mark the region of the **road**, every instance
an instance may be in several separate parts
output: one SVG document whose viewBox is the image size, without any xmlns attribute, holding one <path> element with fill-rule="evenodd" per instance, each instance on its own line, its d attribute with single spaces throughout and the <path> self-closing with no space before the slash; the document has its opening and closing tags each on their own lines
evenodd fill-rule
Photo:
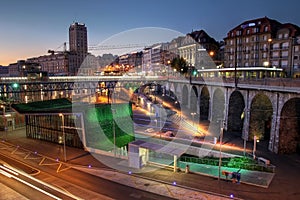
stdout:
<svg viewBox="0 0 300 200">
<path fill-rule="evenodd" d="M 45 186 L 34 183 L 38 187 L 45 189 L 51 194 L 58 197 L 57 199 L 134 199 L 143 199 L 148 200 L 159 199 L 166 200 L 171 198 L 166 197 L 127 186 L 91 175 L 75 169 L 69 168 L 66 170 L 61 170 L 58 174 L 56 165 L 39 165 L 36 159 L 29 159 L 20 161 L 19 155 L 9 155 L 9 152 L 1 150 L 0 158 L 2 161 L 22 171 L 33 174 L 30 177 L 34 176 L 38 180 L 50 185 L 61 192 L 55 191 Z M 1 183 L 13 189 L 24 196 L 29 199 L 54 199 L 40 192 L 35 191 L 35 189 L 30 188 L 26 185 L 22 184 L 3 175 L 1 175 Z M 28 181 L 28 177 L 21 176 L 20 179 Z M 30 184 L 35 181 L 30 180 Z"/>
</svg>

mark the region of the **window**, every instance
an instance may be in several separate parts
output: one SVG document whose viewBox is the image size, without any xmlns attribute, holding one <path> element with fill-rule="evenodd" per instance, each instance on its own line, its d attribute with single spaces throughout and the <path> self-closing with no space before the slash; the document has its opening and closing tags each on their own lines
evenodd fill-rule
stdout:
<svg viewBox="0 0 300 200">
<path fill-rule="evenodd" d="M 289 44 L 290 43 L 286 42 L 282 44 L 282 48 L 285 49 L 289 48 Z"/>
<path fill-rule="evenodd" d="M 279 64 L 279 62 L 277 61 L 272 61 L 272 66 L 278 66 Z"/>
<path fill-rule="evenodd" d="M 264 51 L 269 50 L 267 48 L 267 44 L 263 44 L 263 50 L 266 50 Z"/>
<path fill-rule="evenodd" d="M 287 67 L 288 63 L 288 61 L 286 60 L 282 60 L 281 63 L 282 68 L 283 67 Z"/>
<path fill-rule="evenodd" d="M 263 58 L 267 58 L 267 53 L 263 53 L 263 57 L 262 55 Z"/>
<path fill-rule="evenodd" d="M 279 49 L 279 43 L 275 43 L 274 45 L 273 43 L 273 49 Z"/>
<path fill-rule="evenodd" d="M 263 41 L 267 41 L 267 36 L 265 34 L 263 37 Z"/>
<path fill-rule="evenodd" d="M 288 57 L 288 51 L 283 51 L 281 54 L 282 57 Z"/>
<path fill-rule="evenodd" d="M 299 51 L 299 46 L 295 46 L 294 52 L 295 50 L 295 52 Z"/>
<path fill-rule="evenodd" d="M 289 34 L 287 33 L 286 34 L 285 32 L 284 37 L 286 40 L 289 36 Z"/>
<path fill-rule="evenodd" d="M 282 39 L 282 34 L 279 34 L 278 37 L 278 39 Z"/>
<path fill-rule="evenodd" d="M 269 30 L 267 25 L 266 27 L 265 25 L 264 30 L 264 32 L 267 32 Z"/>
<path fill-rule="evenodd" d="M 247 35 L 250 34 L 250 29 L 247 29 L 246 32 Z"/>
</svg>

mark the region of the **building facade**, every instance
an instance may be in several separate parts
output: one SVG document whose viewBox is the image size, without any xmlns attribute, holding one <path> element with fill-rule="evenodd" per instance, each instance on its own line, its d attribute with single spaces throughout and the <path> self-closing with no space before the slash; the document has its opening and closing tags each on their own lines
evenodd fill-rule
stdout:
<svg viewBox="0 0 300 200">
<path fill-rule="evenodd" d="M 192 31 L 194 32 L 188 34 L 183 38 L 179 47 L 178 46 L 179 56 L 180 57 L 184 58 L 189 66 L 194 67 L 197 69 L 205 69 L 216 68 L 216 65 L 219 65 L 219 50 L 220 48 L 218 43 L 203 30 L 198 30 L 200 31 Z"/>
<path fill-rule="evenodd" d="M 80 68 L 83 62 L 88 54 L 87 29 L 85 25 L 77 22 L 74 23 L 69 26 L 69 40 L 70 48 L 68 52 L 66 49 L 66 43 L 64 43 L 64 50 L 62 51 L 50 50 L 47 52 L 51 54 L 35 57 L 29 58 L 25 61 L 21 60 L 16 63 L 13 63 L 8 66 L 9 76 L 22 76 L 24 71 L 23 67 L 26 66 L 26 63 L 37 63 L 41 67 L 40 70 L 48 72 L 49 76 L 73 75 L 77 75 Z M 85 69 L 80 71 L 86 71 Z"/>
<path fill-rule="evenodd" d="M 239 25 L 228 32 L 226 38 L 224 38 L 225 43 L 224 50 L 224 67 L 271 67 L 282 68 L 285 72 L 287 77 L 292 77 L 296 75 L 294 72 L 298 70 L 299 60 L 299 44 L 297 39 L 300 33 L 298 26 L 291 24 L 282 24 L 275 20 L 264 17 L 243 22 Z"/>
<path fill-rule="evenodd" d="M 69 64 L 70 52 L 64 51 L 66 52 L 62 52 L 54 53 L 54 52 L 49 55 L 45 55 L 37 57 L 29 58 L 28 57 L 27 62 L 38 63 L 43 71 L 47 71 L 49 74 L 50 75 L 69 75 Z"/>
<path fill-rule="evenodd" d="M 69 68 L 69 74 L 72 75 L 76 75 L 82 63 L 88 54 L 87 30 L 87 28 L 84 24 L 76 22 L 72 24 L 71 24 L 69 28 L 69 43 L 70 47 Z"/>
</svg>

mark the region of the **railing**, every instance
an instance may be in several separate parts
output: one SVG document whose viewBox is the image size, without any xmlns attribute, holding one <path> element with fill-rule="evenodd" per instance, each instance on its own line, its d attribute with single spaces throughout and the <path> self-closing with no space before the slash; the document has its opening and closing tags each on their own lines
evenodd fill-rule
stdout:
<svg viewBox="0 0 300 200">
<path fill-rule="evenodd" d="M 82 83 L 86 82 L 117 81 L 165 81 L 169 80 L 170 82 L 183 83 L 214 85 L 230 87 L 235 87 L 235 83 L 237 83 L 237 86 L 241 88 L 255 89 L 260 89 L 282 91 L 294 92 L 299 93 L 300 83 L 300 79 L 284 78 L 271 78 L 267 77 L 263 78 L 251 77 L 238 77 L 235 81 L 235 77 L 193 77 L 176 74 L 170 74 L 166 76 L 122 76 L 118 77 L 114 76 L 84 76 L 62 77 L 49 77 L 49 81 L 35 81 L 29 80 L 25 78 L 17 79 L 17 77 L 4 77 L 0 78 L 0 84 L 11 84 L 15 83 L 24 84 L 41 84 L 58 83 L 77 82 Z"/>
<path fill-rule="evenodd" d="M 237 80 L 237 85 L 242 84 L 243 86 L 248 85 L 262 86 L 266 87 L 267 86 L 271 86 L 282 87 L 283 89 L 287 87 L 290 88 L 294 88 L 296 92 L 300 87 L 300 79 L 284 78 L 247 78 L 239 77 Z M 191 82 L 194 83 L 204 83 L 208 84 L 214 82 L 228 84 L 232 84 L 236 81 L 234 77 L 230 78 L 212 77 L 205 77 L 207 78 L 199 77 L 192 77 Z"/>
<path fill-rule="evenodd" d="M 227 167 L 237 168 L 249 170 L 258 171 L 270 172 L 274 173 L 275 171 L 275 166 L 271 165 L 259 164 L 253 162 L 255 161 L 249 162 L 250 158 L 237 158 L 240 159 L 245 159 L 241 162 L 234 161 L 234 158 L 223 158 L 221 164 L 222 166 Z M 192 163 L 202 164 L 209 165 L 218 166 L 219 164 L 219 158 L 201 158 L 185 156 L 181 156 L 180 159 L 180 161 Z"/>
</svg>

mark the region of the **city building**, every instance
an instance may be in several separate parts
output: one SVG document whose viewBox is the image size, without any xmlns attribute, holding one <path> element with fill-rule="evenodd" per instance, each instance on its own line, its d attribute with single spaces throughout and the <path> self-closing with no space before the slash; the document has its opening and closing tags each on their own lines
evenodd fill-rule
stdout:
<svg viewBox="0 0 300 200">
<path fill-rule="evenodd" d="M 71 24 L 69 28 L 69 43 L 71 56 L 69 58 L 69 74 L 72 75 L 76 75 L 82 63 L 88 54 L 87 30 L 86 25 L 84 24 L 76 22 L 72 24 Z"/>
<path fill-rule="evenodd" d="M 167 67 L 171 60 L 171 55 L 169 51 L 169 43 L 158 43 L 144 49 L 143 51 L 142 66 L 142 70 L 147 74 L 154 75 L 163 74 L 167 74 L 168 67 L 167 69 Z"/>
<path fill-rule="evenodd" d="M 283 24 L 273 19 L 266 17 L 246 21 L 229 31 L 226 38 L 224 38 L 225 43 L 224 50 L 224 67 L 271 67 L 282 68 L 285 72 L 287 77 L 294 77 L 299 75 L 299 41 L 300 29 L 298 26 L 289 23 Z"/>
<path fill-rule="evenodd" d="M 169 46 L 169 43 L 160 43 L 158 44 L 154 44 L 151 49 L 151 71 L 155 73 L 156 74 L 161 74 L 165 75 L 167 71 L 167 67 L 168 61 L 170 62 L 168 46 Z"/>
<path fill-rule="evenodd" d="M 51 75 L 69 75 L 69 59 L 71 56 L 70 52 L 66 51 L 61 52 L 59 51 L 49 51 L 50 53 L 50 55 L 44 55 L 37 57 L 29 58 L 28 57 L 27 62 L 36 63 L 38 63 L 43 71 L 47 71 L 51 77 Z"/>
<path fill-rule="evenodd" d="M 1 77 L 5 77 L 10 75 L 9 74 L 8 68 L 9 67 L 5 66 L 0 65 L 0 73 Z"/>
<path fill-rule="evenodd" d="M 147 72 L 151 71 L 151 56 L 152 48 L 150 47 L 148 47 L 143 50 L 142 65 L 142 71 L 146 73 Z"/>
<path fill-rule="evenodd" d="M 47 71 L 50 76 L 73 75 L 77 75 L 78 72 L 83 62 L 88 54 L 87 29 L 85 25 L 77 22 L 74 23 L 69 26 L 69 46 L 71 48 L 67 51 L 66 43 L 62 44 L 64 46 L 62 51 L 54 50 L 49 50 L 48 53 L 50 54 L 36 57 L 29 58 L 25 61 L 18 61 L 17 63 L 13 63 L 8 66 L 9 70 L 9 76 L 21 76 L 25 74 L 23 74 L 24 68 L 23 70 L 24 63 L 36 63 L 40 66 L 40 70 Z M 83 71 L 91 71 L 90 69 L 88 70 L 80 70 Z"/>
<path fill-rule="evenodd" d="M 178 48 L 179 52 L 179 57 L 180 57 L 184 58 L 189 66 L 194 67 L 198 69 L 205 69 L 216 68 L 216 66 L 221 64 L 219 58 L 219 43 L 217 42 L 211 37 L 203 30 L 198 30 L 200 31 L 194 31 L 188 34 L 181 40 L 181 44 Z"/>
</svg>

